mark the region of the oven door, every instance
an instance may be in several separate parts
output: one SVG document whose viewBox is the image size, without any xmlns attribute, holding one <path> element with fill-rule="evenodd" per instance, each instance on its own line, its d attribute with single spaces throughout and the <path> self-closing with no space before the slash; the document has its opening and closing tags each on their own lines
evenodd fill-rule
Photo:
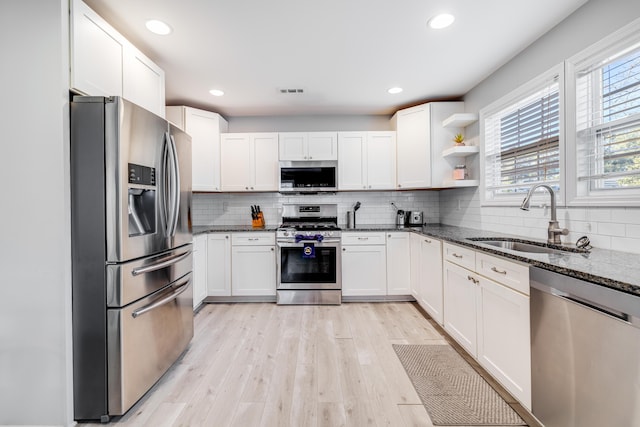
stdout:
<svg viewBox="0 0 640 427">
<path fill-rule="evenodd" d="M 278 242 L 278 270 L 277 277 L 278 281 L 277 288 L 281 290 L 328 289 L 341 289 L 341 265 L 340 242 L 303 242 L 297 243 L 290 243 Z M 312 257 L 304 254 L 305 243 L 313 244 L 314 253 Z"/>
</svg>

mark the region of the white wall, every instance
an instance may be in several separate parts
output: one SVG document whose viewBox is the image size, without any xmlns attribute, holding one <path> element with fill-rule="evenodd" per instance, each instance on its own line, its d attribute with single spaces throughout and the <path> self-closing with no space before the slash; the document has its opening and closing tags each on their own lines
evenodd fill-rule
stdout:
<svg viewBox="0 0 640 427">
<path fill-rule="evenodd" d="M 540 74 L 632 21 L 640 16 L 640 1 L 618 0 L 590 0 L 586 4 L 469 92 L 464 97 L 466 111 L 476 112 Z M 545 209 L 532 207 L 528 213 L 515 207 L 481 207 L 479 189 L 455 189 L 440 192 L 440 214 L 442 223 L 510 233 L 545 239 L 549 215 Z M 640 253 L 640 208 L 561 208 L 558 212 L 559 224 L 573 232 L 563 240 L 573 242 L 582 235 L 588 235 L 596 247 Z M 467 138 L 478 138 L 479 127 L 477 123 L 466 128 Z"/>
<path fill-rule="evenodd" d="M 260 116 L 228 117 L 229 128 L 229 132 L 293 132 L 316 131 L 381 131 L 392 130 L 390 120 L 390 116 L 384 115 L 302 115 L 298 116 Z"/>
<path fill-rule="evenodd" d="M 68 120 L 68 0 L 29 0 L 25 1 L 3 1 L 0 5 L 0 38 L 2 57 L 2 77 L 0 87 L 3 102 L 2 115 L 2 151 L 0 177 L 2 192 L 0 264 L 2 272 L 0 299 L 0 424 L 23 425 L 72 425 L 71 354 L 71 303 Z"/>
<path fill-rule="evenodd" d="M 346 212 L 352 210 L 357 201 L 361 201 L 361 206 L 356 215 L 357 225 L 372 224 L 395 224 L 396 213 L 390 203 L 394 202 L 398 208 L 405 210 L 423 210 L 425 222 L 439 222 L 439 194 L 435 191 L 374 191 L 370 192 L 339 192 L 333 195 L 284 195 L 277 193 L 219 194 L 195 194 L 193 198 L 193 225 L 251 225 L 250 206 L 258 204 L 264 213 L 265 221 L 268 226 L 277 226 L 281 219 L 281 212 L 280 207 L 285 203 L 334 203 L 338 205 L 338 220 L 341 225 L 346 225 Z"/>
</svg>

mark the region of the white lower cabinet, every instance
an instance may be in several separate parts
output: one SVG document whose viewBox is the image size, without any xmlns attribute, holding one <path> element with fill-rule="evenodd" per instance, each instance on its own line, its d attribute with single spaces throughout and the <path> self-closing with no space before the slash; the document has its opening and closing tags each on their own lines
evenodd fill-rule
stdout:
<svg viewBox="0 0 640 427">
<path fill-rule="evenodd" d="M 193 307 L 194 309 L 201 304 L 201 303 L 207 295 L 207 234 L 194 236 L 193 243 L 194 243 L 193 250 Z"/>
<path fill-rule="evenodd" d="M 231 296 L 276 296 L 276 266 L 275 233 L 249 232 L 232 234 L 232 253 Z"/>
<path fill-rule="evenodd" d="M 473 356 L 477 358 L 477 285 L 478 279 L 472 272 L 445 260 L 443 269 L 444 279 L 444 326 L 448 333 L 468 352 Z"/>
<path fill-rule="evenodd" d="M 530 322 L 529 297 L 488 279 L 480 277 L 480 289 L 478 311 L 478 359 L 481 365 L 489 372 L 529 409 L 531 408 L 531 381 Z"/>
<path fill-rule="evenodd" d="M 529 286 L 528 266 L 502 258 L 455 245 L 444 243 L 444 329 L 463 347 L 500 383 L 527 408 L 531 410 L 531 380 Z"/>
<path fill-rule="evenodd" d="M 211 233 L 207 235 L 207 281 L 206 288 L 208 296 L 231 296 L 231 241 L 230 234 L 226 233 Z"/>
<path fill-rule="evenodd" d="M 404 232 L 387 233 L 386 244 L 387 285 L 387 295 L 411 295 L 411 269 L 410 246 L 410 233 Z"/>
<path fill-rule="evenodd" d="M 366 233 L 343 232 L 342 237 L 342 296 L 382 296 L 387 294 L 387 272 L 385 238 L 384 233 Z"/>
<path fill-rule="evenodd" d="M 418 264 L 417 269 L 418 280 L 416 300 L 423 308 L 435 321 L 441 325 L 443 324 L 443 276 L 442 253 L 442 246 L 440 241 L 430 237 L 418 236 L 418 240 L 417 245 L 413 245 L 418 249 L 417 260 Z"/>
</svg>

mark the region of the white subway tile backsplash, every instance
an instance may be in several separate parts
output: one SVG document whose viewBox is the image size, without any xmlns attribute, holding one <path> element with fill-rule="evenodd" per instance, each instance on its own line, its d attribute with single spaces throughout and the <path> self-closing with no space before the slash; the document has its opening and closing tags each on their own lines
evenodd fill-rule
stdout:
<svg viewBox="0 0 640 427">
<path fill-rule="evenodd" d="M 640 253 L 640 238 L 618 237 L 611 237 L 611 245 L 610 249 L 626 252 L 636 253 Z"/>
<path fill-rule="evenodd" d="M 621 237 L 625 237 L 625 225 L 618 223 L 610 223 L 604 222 L 598 224 L 598 233 L 604 235 Z"/>
</svg>

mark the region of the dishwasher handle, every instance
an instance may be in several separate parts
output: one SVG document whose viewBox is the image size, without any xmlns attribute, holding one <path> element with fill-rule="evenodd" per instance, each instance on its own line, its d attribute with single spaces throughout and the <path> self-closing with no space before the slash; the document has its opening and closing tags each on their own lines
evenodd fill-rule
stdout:
<svg viewBox="0 0 640 427">
<path fill-rule="evenodd" d="M 631 324 L 631 316 L 628 314 L 618 310 L 598 304 L 592 301 L 585 300 L 576 296 L 561 292 L 554 289 L 550 292 L 554 295 L 577 304 L 591 309 L 599 312 L 603 314 L 623 321 Z"/>
</svg>

